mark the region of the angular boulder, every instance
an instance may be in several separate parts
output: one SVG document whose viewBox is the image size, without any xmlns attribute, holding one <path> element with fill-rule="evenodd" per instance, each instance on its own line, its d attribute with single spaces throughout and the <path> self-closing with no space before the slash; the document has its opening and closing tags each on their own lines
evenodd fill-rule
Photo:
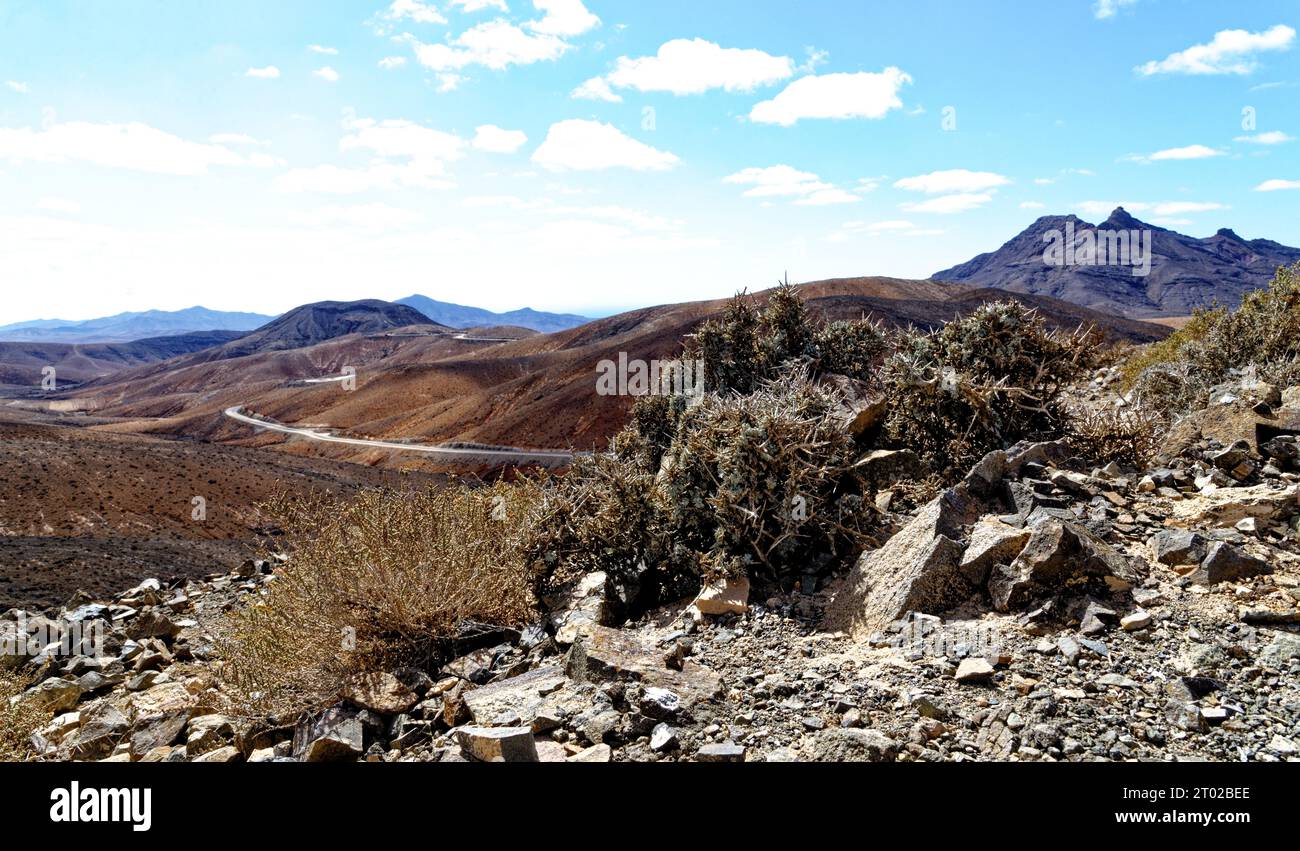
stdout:
<svg viewBox="0 0 1300 851">
<path fill-rule="evenodd" d="M 1048 519 L 1037 525 L 1023 551 L 1009 566 L 1000 566 L 989 579 L 988 588 L 994 607 L 1001 611 L 1019 609 L 1039 598 L 1055 596 L 1069 588 L 1076 591 L 1085 590 L 1080 586 L 1093 585 L 1095 590 L 1124 590 L 1136 584 L 1139 576 L 1129 559 L 1082 527 L 1062 520 Z"/>
</svg>

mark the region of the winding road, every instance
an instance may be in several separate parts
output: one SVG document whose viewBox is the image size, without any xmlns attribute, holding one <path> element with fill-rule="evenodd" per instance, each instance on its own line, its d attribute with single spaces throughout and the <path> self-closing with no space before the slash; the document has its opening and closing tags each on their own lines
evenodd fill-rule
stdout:
<svg viewBox="0 0 1300 851">
<path fill-rule="evenodd" d="M 241 411 L 242 406 L 234 406 L 224 410 L 224 415 L 234 420 L 259 428 L 302 437 L 318 441 L 387 450 L 415 452 L 461 459 L 472 458 L 507 461 L 522 464 L 552 465 L 571 461 L 575 453 L 563 451 L 508 449 L 476 449 L 447 447 L 342 437 L 318 430 L 294 427 L 249 416 Z"/>
</svg>

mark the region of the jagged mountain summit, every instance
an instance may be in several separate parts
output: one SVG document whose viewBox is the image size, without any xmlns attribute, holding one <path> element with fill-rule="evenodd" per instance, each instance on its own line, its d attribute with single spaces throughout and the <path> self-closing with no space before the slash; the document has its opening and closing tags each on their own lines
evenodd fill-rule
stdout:
<svg viewBox="0 0 1300 851">
<path fill-rule="evenodd" d="M 932 276 L 939 280 L 999 288 L 1018 293 L 1050 296 L 1101 311 L 1142 318 L 1189 316 L 1196 308 L 1218 305 L 1236 307 L 1246 292 L 1266 286 L 1278 268 L 1300 260 L 1300 250 L 1265 239 L 1245 240 L 1230 229 L 1221 229 L 1210 237 L 1196 238 L 1140 221 L 1119 206 L 1102 224 L 1093 225 L 1073 215 L 1041 217 L 1002 247 Z M 1098 247 L 1090 252 L 1089 242 Z"/>
<path fill-rule="evenodd" d="M 591 319 L 581 315 L 548 313 L 527 308 L 499 313 L 480 308 L 439 301 L 417 294 L 394 302 L 412 307 L 437 323 L 459 329 L 479 327 L 510 326 L 526 328 L 542 333 L 551 333 L 576 327 L 588 323 Z"/>
</svg>

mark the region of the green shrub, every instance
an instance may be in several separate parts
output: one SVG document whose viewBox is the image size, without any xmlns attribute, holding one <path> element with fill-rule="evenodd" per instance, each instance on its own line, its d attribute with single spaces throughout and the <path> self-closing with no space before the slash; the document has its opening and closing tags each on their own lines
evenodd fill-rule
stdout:
<svg viewBox="0 0 1300 851">
<path fill-rule="evenodd" d="M 1253 368 L 1258 379 L 1284 387 L 1300 379 L 1300 262 L 1288 267 L 1281 267 L 1267 288 L 1247 293 L 1236 312 L 1220 308 L 1198 311 L 1188 325 L 1129 360 L 1123 371 L 1140 404 L 1163 413 L 1183 413 L 1206 405 L 1211 390 L 1244 370 Z"/>
</svg>

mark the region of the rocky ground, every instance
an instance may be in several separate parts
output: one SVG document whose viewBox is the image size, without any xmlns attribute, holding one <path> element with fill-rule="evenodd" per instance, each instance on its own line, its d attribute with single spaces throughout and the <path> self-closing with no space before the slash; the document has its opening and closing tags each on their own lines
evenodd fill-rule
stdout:
<svg viewBox="0 0 1300 851">
<path fill-rule="evenodd" d="M 80 599 L 41 615 L 10 610 L 0 621 L 0 635 L 10 640 L 25 633 L 59 637 L 98 622 L 107 638 L 97 655 L 51 647 L 1 658 L 36 674 L 32 695 L 57 715 L 34 739 L 41 759 L 136 761 L 887 761 L 1300 760 L 1300 440 L 1287 424 L 1300 419 L 1300 391 L 1253 387 L 1218 395 L 1214 408 L 1180 432 L 1181 448 L 1145 471 L 1088 464 L 1059 444 L 1039 444 L 991 454 L 962 481 L 913 513 L 889 517 L 897 532 L 840 580 L 758 600 L 742 582 L 708 588 L 699 597 L 627 624 L 604 625 L 603 576 L 594 573 L 549 602 L 547 623 L 526 630 L 467 633 L 462 655 L 434 675 L 408 669 L 373 674 L 352 684 L 329 710 L 289 727 L 237 715 L 221 684 L 214 646 L 226 610 L 253 601 L 275 577 L 275 563 L 250 562 L 234 574 L 162 585 L 149 581 L 111 602 Z"/>
</svg>

